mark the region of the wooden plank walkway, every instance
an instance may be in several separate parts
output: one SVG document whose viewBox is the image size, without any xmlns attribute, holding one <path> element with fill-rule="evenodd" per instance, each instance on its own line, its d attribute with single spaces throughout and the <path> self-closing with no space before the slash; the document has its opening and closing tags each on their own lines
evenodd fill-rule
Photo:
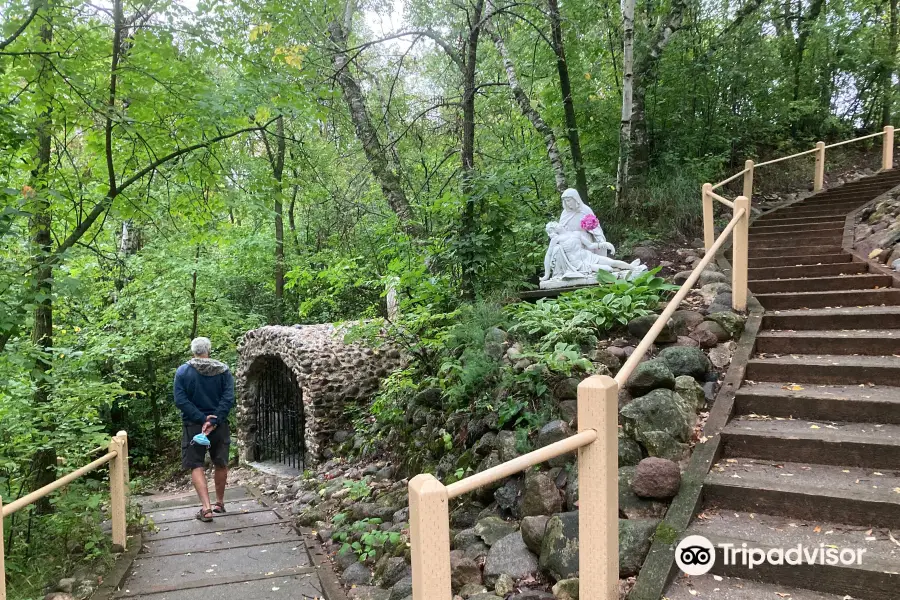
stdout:
<svg viewBox="0 0 900 600">
<path fill-rule="evenodd" d="M 152 496 L 140 503 L 155 525 L 154 531 L 144 534 L 142 548 L 123 583 L 113 597 L 153 600 L 197 600 L 213 598 L 217 600 L 306 600 L 320 599 L 339 600 L 325 591 L 334 585 L 323 586 L 322 578 L 334 578 L 327 563 L 323 566 L 320 557 L 310 553 L 304 540 L 278 513 L 255 498 L 246 488 L 238 487 L 226 491 L 226 515 L 217 515 L 212 523 L 203 523 L 194 517 L 199 509 L 196 495 L 192 493 L 169 496 Z M 320 568 L 330 570 L 320 578 Z"/>
</svg>

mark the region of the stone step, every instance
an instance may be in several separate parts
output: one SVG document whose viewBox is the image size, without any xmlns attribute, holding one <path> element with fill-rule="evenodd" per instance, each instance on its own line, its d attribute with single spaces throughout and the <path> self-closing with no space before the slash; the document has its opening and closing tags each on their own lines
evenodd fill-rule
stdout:
<svg viewBox="0 0 900 600">
<path fill-rule="evenodd" d="M 792 217 L 786 216 L 785 209 L 762 215 L 754 221 L 752 227 L 760 227 L 764 228 L 771 227 L 787 226 L 811 224 L 830 224 L 843 226 L 846 218 L 845 215 L 833 216 L 805 217 Z"/>
<path fill-rule="evenodd" d="M 839 254 L 844 251 L 839 242 L 828 245 L 807 245 L 789 246 L 770 248 L 759 248 L 751 245 L 749 249 L 749 257 L 751 261 L 755 258 L 771 258 L 775 257 L 787 259 L 790 257 L 816 255 Z"/>
<path fill-rule="evenodd" d="M 704 512 L 705 519 L 696 519 L 684 535 L 704 535 L 716 548 L 716 559 L 710 574 L 721 577 L 736 577 L 746 580 L 754 580 L 778 586 L 773 595 L 753 596 L 753 600 L 796 600 L 816 597 L 804 591 L 794 595 L 795 588 L 828 594 L 836 594 L 844 600 L 895 600 L 900 578 L 897 569 L 898 556 L 887 529 L 836 523 L 812 519 L 808 521 L 739 511 L 710 509 Z M 848 565 L 836 560 L 833 565 L 827 560 L 812 560 L 803 565 L 756 565 L 750 570 L 737 555 L 737 560 L 725 559 L 723 544 L 739 550 L 745 548 L 757 548 L 767 554 L 774 549 L 788 550 L 800 546 L 810 551 L 824 552 L 834 545 L 838 551 L 845 550 Z M 709 599 L 748 598 L 752 596 L 725 596 L 715 592 Z"/>
<path fill-rule="evenodd" d="M 746 380 L 753 381 L 784 382 L 803 384 L 851 385 L 900 386 L 900 357 L 888 356 L 872 357 L 868 356 L 812 355 L 796 354 L 776 357 L 756 357 L 747 362 Z"/>
<path fill-rule="evenodd" d="M 817 463 L 784 462 L 750 458 L 739 457 L 722 460 L 713 466 L 704 483 L 705 506 L 765 515 L 779 515 L 793 519 L 807 519 L 815 521 L 831 521 L 849 525 L 868 527 L 889 527 L 900 522 L 900 496 L 892 490 L 900 485 L 900 478 L 896 473 L 843 465 L 825 465 Z"/>
<path fill-rule="evenodd" d="M 806 211 L 811 212 L 822 212 L 843 210 L 849 212 L 870 201 L 872 198 L 865 197 L 861 198 L 843 198 L 832 201 L 825 201 L 814 203 L 809 203 L 805 202 L 792 205 L 782 210 L 786 215 L 805 214 Z"/>
<path fill-rule="evenodd" d="M 892 355 L 900 355 L 900 330 L 883 329 L 861 330 L 845 330 L 766 331 L 761 332 L 756 339 L 756 351 L 760 353 L 773 354 L 800 354 L 863 355 L 877 356 Z"/>
<path fill-rule="evenodd" d="M 753 293 L 764 294 L 798 292 L 852 290 L 874 289 L 890 287 L 893 282 L 893 277 L 886 275 L 864 273 L 844 275 L 785 279 L 778 279 L 756 280 L 749 286 Z"/>
<path fill-rule="evenodd" d="M 768 312 L 763 316 L 762 328 L 772 330 L 863 329 L 900 329 L 900 307 L 894 306 L 871 306 L 869 307 L 833 308 L 787 310 Z"/>
<path fill-rule="evenodd" d="M 778 600 L 782 597 L 786 600 L 847 600 L 845 595 L 828 594 L 815 591 L 739 578 L 708 574 L 700 576 L 689 577 L 680 575 L 673 580 L 665 592 L 664 598 L 674 600 Z"/>
<path fill-rule="evenodd" d="M 900 289 L 894 288 L 885 288 L 874 290 L 866 290 L 783 293 L 763 294 L 753 294 L 766 310 L 776 310 L 858 306 L 856 307 L 890 305 L 900 305 Z"/>
<path fill-rule="evenodd" d="M 806 277 L 831 276 L 866 273 L 868 268 L 866 264 L 861 262 L 843 262 L 845 263 L 822 264 L 795 266 L 778 266 L 759 268 L 749 268 L 748 273 L 752 288 L 752 282 L 760 280 L 783 279 L 788 279 Z"/>
<path fill-rule="evenodd" d="M 776 236 L 768 236 L 761 238 L 754 237 L 749 240 L 751 251 L 754 250 L 780 249 L 784 247 L 826 245 L 840 246 L 843 236 L 843 230 L 838 231 L 820 232 L 813 232 L 814 235 L 796 235 L 780 234 Z"/>
<path fill-rule="evenodd" d="M 727 458 L 751 458 L 768 461 L 783 461 L 788 459 L 800 462 L 870 469 L 878 471 L 900 469 L 900 425 L 844 422 L 813 421 L 739 416 L 730 422 L 722 432 L 723 456 Z M 897 496 L 897 509 L 900 510 L 900 494 L 887 490 Z"/>
<path fill-rule="evenodd" d="M 749 268 L 785 267 L 803 265 L 835 264 L 852 262 L 852 255 L 841 252 L 826 254 L 815 254 L 784 256 L 778 256 L 754 258 L 749 258 Z"/>
<path fill-rule="evenodd" d="M 844 231 L 843 228 L 815 229 L 811 230 L 803 227 L 796 227 L 792 230 L 771 232 L 765 232 L 754 229 L 750 229 L 749 238 L 751 244 L 768 245 L 772 241 L 791 240 L 796 241 L 814 238 L 829 238 L 842 239 Z"/>
<path fill-rule="evenodd" d="M 837 421 L 850 421 L 883 424 L 900 424 L 900 388 L 887 386 L 847 385 L 787 384 L 779 382 L 757 382 L 752 385 L 745 383 L 735 394 L 735 414 L 742 415 L 754 414 L 775 417 Z"/>
<path fill-rule="evenodd" d="M 772 225 L 768 224 L 758 225 L 751 225 L 748 233 L 752 236 L 772 235 L 790 233 L 801 233 L 817 231 L 839 230 L 843 232 L 844 219 L 837 220 L 833 219 L 829 219 L 820 222 Z"/>
</svg>

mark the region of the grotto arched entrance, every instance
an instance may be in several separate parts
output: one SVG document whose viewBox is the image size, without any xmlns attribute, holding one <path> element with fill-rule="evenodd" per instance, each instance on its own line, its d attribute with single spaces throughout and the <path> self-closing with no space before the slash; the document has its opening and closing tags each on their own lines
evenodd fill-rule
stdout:
<svg viewBox="0 0 900 600">
<path fill-rule="evenodd" d="M 303 391 L 291 369 L 278 356 L 261 356 L 254 361 L 248 373 L 248 391 L 255 406 L 254 417 L 252 424 L 253 440 L 252 456 L 255 461 L 279 463 L 303 471 L 306 462 L 305 425 L 305 413 L 303 403 Z"/>
<path fill-rule="evenodd" d="M 330 457 L 330 446 L 336 432 L 352 431 L 352 415 L 365 408 L 378 389 L 380 380 L 401 364 L 401 354 L 390 347 L 372 348 L 344 341 L 347 329 L 330 324 L 315 325 L 268 326 L 247 332 L 238 344 L 239 363 L 236 375 L 236 407 L 238 448 L 243 462 L 272 462 L 288 464 L 300 469 L 313 465 L 321 459 Z"/>
</svg>

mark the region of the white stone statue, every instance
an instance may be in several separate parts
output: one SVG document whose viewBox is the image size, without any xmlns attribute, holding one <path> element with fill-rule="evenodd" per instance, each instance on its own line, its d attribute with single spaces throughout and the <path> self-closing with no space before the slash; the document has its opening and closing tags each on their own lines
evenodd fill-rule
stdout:
<svg viewBox="0 0 900 600">
<path fill-rule="evenodd" d="M 559 222 L 547 223 L 546 230 L 550 239 L 544 262 L 545 272 L 540 283 L 540 289 L 548 289 L 597 284 L 596 273 L 602 270 L 615 274 L 619 278 L 632 278 L 648 270 L 639 260 L 629 263 L 611 258 L 615 248 L 606 239 L 593 211 L 584 204 L 576 190 L 568 189 L 561 195 L 564 208 Z"/>
<path fill-rule="evenodd" d="M 572 232 L 580 232 L 585 231 L 582 226 L 582 221 L 588 216 L 592 216 L 597 223 L 595 227 L 587 232 L 595 243 L 600 245 L 594 252 L 602 256 L 612 256 L 615 252 L 614 246 L 607 241 L 604 233 L 592 209 L 584 203 L 576 189 L 568 188 L 561 195 L 563 210 L 559 219 L 559 224 L 564 230 Z"/>
</svg>

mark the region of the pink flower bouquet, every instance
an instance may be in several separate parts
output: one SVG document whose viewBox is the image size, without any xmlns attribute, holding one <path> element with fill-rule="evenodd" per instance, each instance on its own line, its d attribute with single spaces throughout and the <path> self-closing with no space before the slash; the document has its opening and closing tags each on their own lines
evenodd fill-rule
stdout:
<svg viewBox="0 0 900 600">
<path fill-rule="evenodd" d="M 598 219 L 593 214 L 589 214 L 584 216 L 580 222 L 580 226 L 583 230 L 587 231 L 591 231 L 595 229 L 600 226 Z"/>
</svg>

